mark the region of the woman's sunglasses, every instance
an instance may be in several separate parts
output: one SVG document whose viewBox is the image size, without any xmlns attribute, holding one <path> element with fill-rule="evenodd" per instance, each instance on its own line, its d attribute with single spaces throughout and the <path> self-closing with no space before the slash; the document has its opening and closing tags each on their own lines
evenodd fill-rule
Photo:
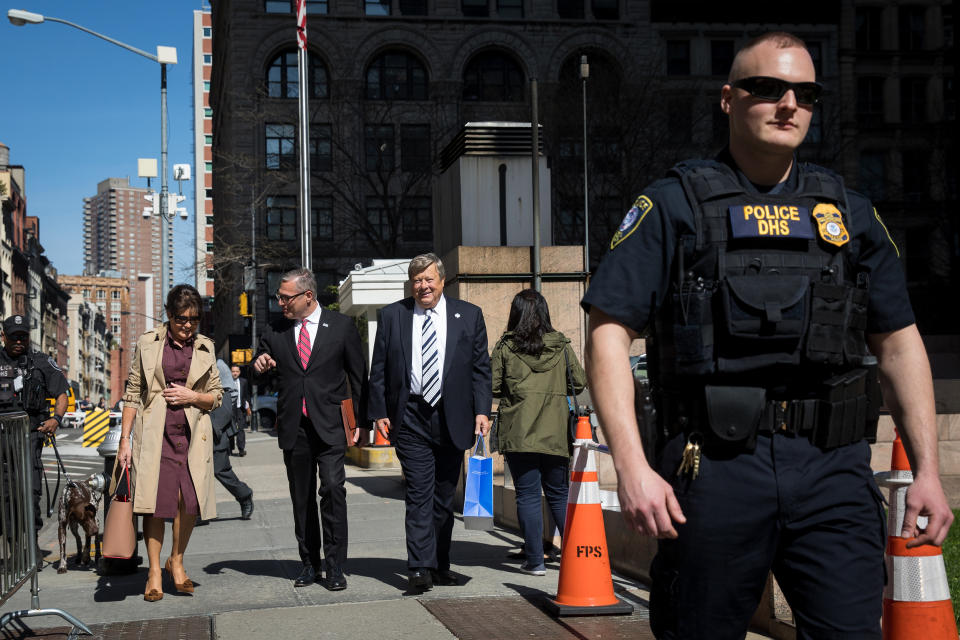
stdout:
<svg viewBox="0 0 960 640">
<path fill-rule="evenodd" d="M 793 83 L 778 78 L 763 76 L 754 76 L 737 80 L 733 83 L 733 87 L 743 89 L 756 98 L 772 101 L 778 101 L 785 95 L 788 90 L 793 90 L 797 103 L 804 105 L 812 106 L 818 102 L 823 90 L 823 86 L 816 82 L 807 82 Z"/>
</svg>

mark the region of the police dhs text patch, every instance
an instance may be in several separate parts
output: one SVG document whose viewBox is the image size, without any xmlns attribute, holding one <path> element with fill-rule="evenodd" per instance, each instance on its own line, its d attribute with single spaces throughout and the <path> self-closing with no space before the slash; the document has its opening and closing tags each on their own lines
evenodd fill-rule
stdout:
<svg viewBox="0 0 960 640">
<path fill-rule="evenodd" d="M 728 207 L 731 224 L 731 233 L 733 238 L 790 238 L 813 239 L 814 235 L 808 208 L 795 205 L 765 204 L 741 205 Z"/>
</svg>

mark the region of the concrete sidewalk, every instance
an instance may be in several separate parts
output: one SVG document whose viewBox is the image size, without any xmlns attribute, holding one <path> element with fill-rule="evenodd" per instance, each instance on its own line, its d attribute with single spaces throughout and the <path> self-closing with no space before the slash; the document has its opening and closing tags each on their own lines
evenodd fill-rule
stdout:
<svg viewBox="0 0 960 640">
<path fill-rule="evenodd" d="M 251 521 L 239 520 L 239 505 L 218 485 L 218 519 L 195 530 L 185 557 L 186 572 L 197 585 L 195 595 L 178 595 L 168 580 L 163 600 L 152 604 L 143 600 L 146 564 L 135 575 L 102 577 L 71 563 L 69 572 L 60 576 L 50 564 L 39 575 L 41 608 L 61 608 L 82 620 L 101 638 L 203 638 L 236 639 L 273 637 L 293 640 L 299 638 L 420 638 L 424 640 L 459 638 L 651 638 L 646 618 L 647 590 L 637 582 L 614 576 L 617 593 L 636 607 L 632 617 L 553 620 L 538 608 L 539 599 L 556 591 L 559 565 L 549 563 L 546 577 L 527 576 L 519 571 L 519 562 L 506 557 L 521 544 L 517 533 L 498 529 L 489 532 L 466 530 L 458 518 L 454 531 L 452 570 L 463 577 L 463 586 L 437 587 L 425 594 L 407 595 L 403 489 L 399 470 L 369 471 L 348 464 L 347 474 L 350 544 L 346 573 L 349 586 L 344 592 L 329 592 L 319 585 L 297 589 L 291 583 L 300 570 L 285 472 L 275 438 L 265 433 L 248 434 L 246 458 L 231 458 L 236 472 L 254 491 L 255 510 Z M 9 638 L 65 638 L 62 618 L 50 616 L 24 620 L 31 629 L 0 635 Z M 47 561 L 59 559 L 55 522 L 50 521 L 41 532 L 41 547 L 50 551 Z M 1 608 L 4 613 L 30 607 L 29 583 Z M 75 554 L 74 542 L 68 541 L 68 555 Z M 162 559 L 170 545 L 168 532 Z"/>
</svg>

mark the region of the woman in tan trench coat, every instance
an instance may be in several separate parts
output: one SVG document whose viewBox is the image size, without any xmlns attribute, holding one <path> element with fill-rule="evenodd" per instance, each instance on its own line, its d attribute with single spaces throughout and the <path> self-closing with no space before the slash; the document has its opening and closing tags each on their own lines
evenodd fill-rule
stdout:
<svg viewBox="0 0 960 640">
<path fill-rule="evenodd" d="M 124 466 L 130 466 L 135 513 L 144 515 L 144 535 L 149 563 L 144 599 L 152 602 L 163 598 L 160 558 L 166 520 L 172 520 L 173 540 L 171 554 L 163 567 L 170 573 L 177 592 L 192 593 L 195 587 L 183 568 L 183 556 L 197 516 L 207 519 L 216 517 L 213 463 L 213 436 L 209 412 L 221 404 L 222 388 L 212 341 L 196 332 L 199 324 L 202 301 L 196 289 L 188 285 L 178 285 L 168 293 L 166 308 L 168 322 L 143 334 L 138 340 L 123 397 L 122 432 L 114 473 L 115 482 Z"/>
</svg>

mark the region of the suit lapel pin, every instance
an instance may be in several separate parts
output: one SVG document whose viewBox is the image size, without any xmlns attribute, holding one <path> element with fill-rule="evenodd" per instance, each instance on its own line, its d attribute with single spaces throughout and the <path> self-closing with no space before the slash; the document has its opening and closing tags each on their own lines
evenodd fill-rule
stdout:
<svg viewBox="0 0 960 640">
<path fill-rule="evenodd" d="M 328 328 L 330 326 L 326 323 L 322 323 L 322 325 L 324 328 Z"/>
<path fill-rule="evenodd" d="M 461 317 L 460 313 L 455 313 L 454 316 L 455 318 L 459 319 Z"/>
</svg>

